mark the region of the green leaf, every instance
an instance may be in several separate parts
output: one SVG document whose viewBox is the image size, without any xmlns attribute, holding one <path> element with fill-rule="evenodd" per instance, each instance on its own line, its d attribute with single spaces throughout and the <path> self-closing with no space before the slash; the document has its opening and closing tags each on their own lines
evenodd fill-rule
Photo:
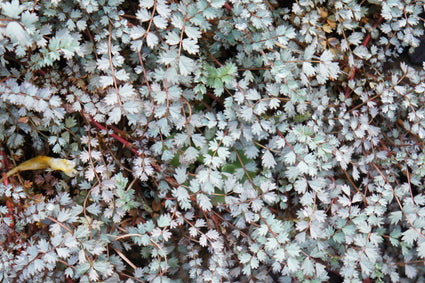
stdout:
<svg viewBox="0 0 425 283">
<path fill-rule="evenodd" d="M 125 189 L 128 182 L 128 180 L 125 176 L 124 178 L 123 174 L 120 172 L 114 176 L 116 183 L 117 187 L 123 189 Z"/>
</svg>

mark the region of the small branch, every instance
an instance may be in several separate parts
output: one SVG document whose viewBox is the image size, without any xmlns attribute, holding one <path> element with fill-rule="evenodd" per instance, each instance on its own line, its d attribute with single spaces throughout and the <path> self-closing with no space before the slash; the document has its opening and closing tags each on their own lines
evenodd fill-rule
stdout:
<svg viewBox="0 0 425 283">
<path fill-rule="evenodd" d="M 371 38 L 371 34 L 369 33 L 368 33 L 362 45 L 362 46 L 366 47 Z M 376 22 L 372 28 L 373 29 L 374 29 L 383 21 L 383 17 L 381 15 L 380 17 L 377 22 Z M 349 81 L 354 79 L 357 69 L 355 66 L 354 69 L 353 68 L 352 73 L 349 78 Z M 350 94 L 350 89 L 348 85 L 347 86 L 345 92 L 345 97 L 348 98 Z"/>
<path fill-rule="evenodd" d="M 140 155 L 137 150 L 133 148 L 133 144 L 121 137 L 114 133 L 112 133 L 109 135 L 121 143 L 128 148 L 134 153 L 139 156 L 141 156 Z M 96 121 L 91 117 L 89 118 L 90 122 L 96 126 L 98 128 L 102 130 L 108 131 L 108 129 L 104 126 L 98 122 Z"/>
<path fill-rule="evenodd" d="M 348 173 L 345 169 L 342 169 L 345 174 L 345 175 L 350 183 L 355 189 L 362 197 L 366 205 L 368 205 L 368 204 L 367 200 L 365 196 L 360 190 L 354 183 L 350 177 Z"/>
</svg>

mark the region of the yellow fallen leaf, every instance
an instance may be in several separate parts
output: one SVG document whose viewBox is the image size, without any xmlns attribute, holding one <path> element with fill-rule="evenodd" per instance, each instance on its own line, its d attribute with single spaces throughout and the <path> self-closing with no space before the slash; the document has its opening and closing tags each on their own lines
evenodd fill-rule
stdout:
<svg viewBox="0 0 425 283">
<path fill-rule="evenodd" d="M 50 157 L 46 156 L 38 156 L 22 163 L 16 167 L 6 173 L 6 177 L 9 177 L 21 171 L 45 169 L 49 168 L 53 170 L 58 170 L 62 171 L 67 175 L 71 177 L 75 175 L 78 172 L 74 169 L 75 165 L 73 161 L 65 159 L 55 158 Z"/>
</svg>

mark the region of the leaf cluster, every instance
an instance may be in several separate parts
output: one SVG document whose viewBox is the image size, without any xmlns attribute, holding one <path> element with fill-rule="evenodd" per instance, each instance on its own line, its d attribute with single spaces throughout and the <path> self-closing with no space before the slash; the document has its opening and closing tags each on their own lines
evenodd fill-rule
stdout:
<svg viewBox="0 0 425 283">
<path fill-rule="evenodd" d="M 406 61 L 419 45 L 423 36 L 423 3 L 416 1 L 305 0 L 301 1 L 217 0 L 151 0 L 23 1 L 0 2 L 0 161 L 2 170 L 7 171 L 23 161 L 41 155 L 75 160 L 77 175 L 67 176 L 60 172 L 31 171 L 4 180 L 0 187 L 0 279 L 6 282 L 46 281 L 113 282 L 277 282 L 282 281 L 323 282 L 336 275 L 348 282 L 424 280 L 425 272 L 422 262 L 425 257 L 425 154 L 424 149 L 425 127 L 425 69 Z"/>
</svg>

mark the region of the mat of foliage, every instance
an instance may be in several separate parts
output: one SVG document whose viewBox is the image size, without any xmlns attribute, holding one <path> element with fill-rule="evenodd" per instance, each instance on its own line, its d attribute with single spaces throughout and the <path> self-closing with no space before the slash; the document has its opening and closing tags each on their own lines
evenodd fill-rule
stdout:
<svg viewBox="0 0 425 283">
<path fill-rule="evenodd" d="M 307 0 L 287 1 L 265 0 L 57 0 L 25 1 L 0 1 L 0 143 L 1 169 L 3 173 L 38 155 L 73 160 L 77 174 L 71 177 L 60 171 L 30 170 L 5 178 L 0 186 L 0 281 L 8 282 L 320 282 L 332 279 L 349 282 L 424 281 L 425 230 L 425 98 L 424 69 L 422 65 L 424 22 L 424 1 Z"/>
</svg>

